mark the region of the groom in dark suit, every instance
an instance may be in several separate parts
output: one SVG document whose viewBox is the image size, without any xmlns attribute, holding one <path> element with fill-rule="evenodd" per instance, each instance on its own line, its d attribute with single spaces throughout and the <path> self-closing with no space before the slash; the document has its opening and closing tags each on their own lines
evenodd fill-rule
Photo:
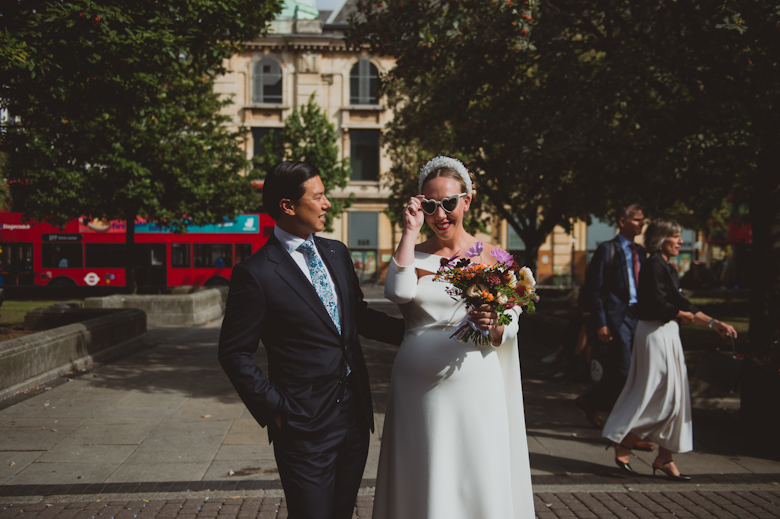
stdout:
<svg viewBox="0 0 780 519">
<path fill-rule="evenodd" d="M 645 249 L 634 242 L 635 237 L 641 234 L 644 223 L 644 214 L 638 203 L 617 208 L 616 216 L 619 232 L 614 239 L 599 244 L 588 266 L 585 283 L 583 288 L 585 305 L 589 313 L 589 325 L 594 334 L 589 335 L 589 341 L 595 334 L 607 351 L 602 379 L 587 393 L 578 397 L 575 402 L 585 413 L 588 421 L 600 429 L 604 425 L 595 409 L 611 410 L 625 384 L 630 366 L 632 342 L 637 323 L 634 308 L 637 302 L 637 290 L 639 270 L 646 257 Z"/>
<path fill-rule="evenodd" d="M 267 245 L 234 267 L 219 344 L 219 361 L 246 406 L 260 425 L 268 428 L 286 498 L 290 519 L 351 519 L 368 452 L 369 430 L 373 431 L 373 410 L 367 370 L 357 334 L 398 345 L 403 338 L 404 322 L 367 308 L 348 250 L 343 243 L 312 236 L 325 228 L 325 214 L 331 207 L 317 168 L 304 162 L 286 161 L 274 166 L 265 179 L 263 190 L 264 208 L 277 223 Z M 264 374 L 253 359 L 261 339 L 268 355 L 268 374 Z"/>
</svg>

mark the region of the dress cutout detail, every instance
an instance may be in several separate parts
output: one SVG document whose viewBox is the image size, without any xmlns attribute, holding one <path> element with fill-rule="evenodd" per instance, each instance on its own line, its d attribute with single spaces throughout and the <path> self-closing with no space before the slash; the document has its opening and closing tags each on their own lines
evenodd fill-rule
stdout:
<svg viewBox="0 0 780 519">
<path fill-rule="evenodd" d="M 447 283 L 433 281 L 433 275 L 417 276 L 415 269 L 430 272 L 438 271 L 441 256 L 416 252 L 414 265 L 407 267 L 398 266 L 393 259 L 385 284 L 385 295 L 399 305 L 406 321 L 406 334 L 393 365 L 390 395 L 383 430 L 373 515 L 377 519 L 531 519 L 535 518 L 524 417 L 517 336 L 520 308 L 512 310 L 513 323 L 505 327 L 502 344 L 497 347 L 461 344 L 450 338 L 466 314 L 466 304 L 446 294 Z"/>
</svg>

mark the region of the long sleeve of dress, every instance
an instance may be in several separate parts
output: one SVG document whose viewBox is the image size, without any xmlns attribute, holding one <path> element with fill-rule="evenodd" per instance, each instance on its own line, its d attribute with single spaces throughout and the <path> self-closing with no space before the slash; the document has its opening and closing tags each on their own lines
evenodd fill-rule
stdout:
<svg viewBox="0 0 780 519">
<path fill-rule="evenodd" d="M 512 340 L 517 337 L 519 330 L 519 320 L 522 313 L 522 307 L 515 307 L 504 312 L 512 317 L 512 322 L 504 327 L 501 344 L 504 344 Z"/>
<path fill-rule="evenodd" d="M 417 293 L 418 280 L 414 265 L 406 266 L 401 266 L 392 258 L 385 281 L 384 294 L 386 298 L 398 304 L 404 304 L 410 302 L 416 297 Z"/>
</svg>

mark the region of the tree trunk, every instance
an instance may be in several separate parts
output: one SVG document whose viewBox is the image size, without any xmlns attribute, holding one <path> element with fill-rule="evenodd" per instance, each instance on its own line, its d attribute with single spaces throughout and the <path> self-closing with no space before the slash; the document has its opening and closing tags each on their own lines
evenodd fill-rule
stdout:
<svg viewBox="0 0 780 519">
<path fill-rule="evenodd" d="M 754 348 L 767 348 L 771 339 L 773 328 L 779 328 L 780 318 L 780 171 L 780 136 L 776 133 L 765 139 L 758 159 L 757 170 L 753 179 L 749 203 L 752 232 L 750 307 L 750 342 Z"/>
<path fill-rule="evenodd" d="M 134 223 L 136 218 L 134 214 L 131 216 L 126 218 L 126 232 L 125 255 L 125 277 L 126 281 L 125 290 L 126 294 L 135 294 L 137 291 L 137 285 L 135 277 L 135 227 Z"/>
<path fill-rule="evenodd" d="M 525 266 L 531 269 L 537 282 L 539 277 L 538 272 L 538 263 L 537 265 L 539 249 L 543 242 L 533 243 L 529 243 L 524 241 L 526 246 L 525 253 Z"/>
</svg>

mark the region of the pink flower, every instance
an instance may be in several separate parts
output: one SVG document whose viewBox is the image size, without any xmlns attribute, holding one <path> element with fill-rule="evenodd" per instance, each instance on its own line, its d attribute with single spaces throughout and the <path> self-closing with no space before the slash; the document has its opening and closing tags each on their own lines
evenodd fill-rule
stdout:
<svg viewBox="0 0 780 519">
<path fill-rule="evenodd" d="M 465 256 L 470 258 L 473 257 L 480 255 L 484 249 L 483 244 L 481 241 L 477 241 L 465 254 Z"/>
<path fill-rule="evenodd" d="M 498 248 L 494 248 L 490 253 L 493 257 L 499 261 L 499 262 L 504 263 L 508 266 L 511 266 L 513 263 L 513 259 L 512 255 L 507 252 L 503 250 Z"/>
</svg>

